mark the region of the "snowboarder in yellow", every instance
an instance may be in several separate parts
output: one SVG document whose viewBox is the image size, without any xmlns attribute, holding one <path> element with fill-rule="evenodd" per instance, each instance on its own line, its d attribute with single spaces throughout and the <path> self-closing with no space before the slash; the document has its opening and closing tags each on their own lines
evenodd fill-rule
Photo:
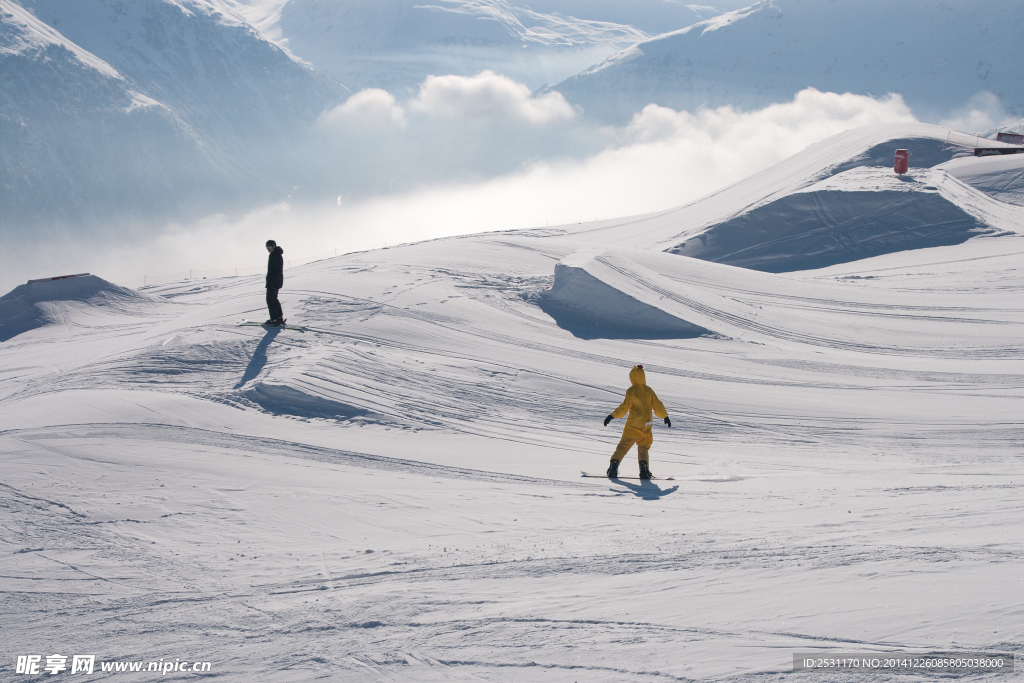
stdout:
<svg viewBox="0 0 1024 683">
<path fill-rule="evenodd" d="M 652 477 L 649 467 L 649 449 L 653 442 L 652 425 L 652 412 L 658 417 L 663 419 L 666 426 L 671 428 L 671 422 L 663 404 L 654 391 L 645 382 L 645 373 L 642 365 L 636 365 L 630 370 L 629 377 L 632 385 L 626 392 L 624 401 L 610 414 L 603 420 L 606 427 L 612 419 L 628 416 L 621 439 L 612 456 L 607 473 L 608 478 L 618 477 L 618 465 L 635 442 L 637 446 L 641 479 L 648 479 Z"/>
</svg>

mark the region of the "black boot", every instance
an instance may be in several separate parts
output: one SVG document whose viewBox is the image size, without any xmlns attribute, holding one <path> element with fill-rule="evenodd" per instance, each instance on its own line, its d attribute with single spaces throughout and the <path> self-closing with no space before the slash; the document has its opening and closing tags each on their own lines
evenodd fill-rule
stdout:
<svg viewBox="0 0 1024 683">
<path fill-rule="evenodd" d="M 639 465 L 640 469 L 640 479 L 652 479 L 652 474 L 649 469 L 648 461 L 640 461 Z"/>
<path fill-rule="evenodd" d="M 608 478 L 618 478 L 618 469 L 619 461 L 614 459 L 610 461 L 610 464 L 607 470 L 607 474 Z"/>
</svg>

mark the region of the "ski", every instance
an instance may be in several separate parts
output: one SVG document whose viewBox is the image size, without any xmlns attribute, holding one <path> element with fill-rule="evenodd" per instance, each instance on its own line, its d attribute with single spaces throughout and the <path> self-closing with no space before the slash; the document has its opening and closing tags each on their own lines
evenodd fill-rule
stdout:
<svg viewBox="0 0 1024 683">
<path fill-rule="evenodd" d="M 609 479 L 606 474 L 589 473 L 587 472 L 581 471 L 581 476 L 584 477 Z M 660 477 L 662 476 L 652 476 L 650 480 L 660 480 L 667 481 L 674 480 L 674 476 Z M 636 476 L 622 476 L 621 475 L 611 479 L 621 479 L 640 480 L 640 477 Z"/>
<path fill-rule="evenodd" d="M 305 327 L 284 324 L 275 326 L 264 323 L 260 323 L 253 321 L 248 321 L 244 320 L 238 324 L 241 326 L 256 326 L 263 327 L 267 329 L 284 329 L 304 332 L 309 330 Z"/>
</svg>

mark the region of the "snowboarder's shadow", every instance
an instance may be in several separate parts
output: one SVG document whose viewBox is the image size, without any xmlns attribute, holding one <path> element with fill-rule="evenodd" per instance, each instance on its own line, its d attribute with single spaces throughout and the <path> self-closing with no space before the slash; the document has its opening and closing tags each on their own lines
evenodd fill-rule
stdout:
<svg viewBox="0 0 1024 683">
<path fill-rule="evenodd" d="M 243 376 L 234 388 L 237 389 L 242 387 L 249 381 L 258 376 L 267 362 L 267 348 L 280 332 L 280 328 L 269 328 L 264 337 L 255 349 Z"/>
<path fill-rule="evenodd" d="M 623 486 L 635 495 L 645 500 L 657 500 L 678 490 L 679 484 L 666 489 L 661 489 L 657 484 L 650 480 L 641 480 L 640 484 L 635 484 L 619 479 L 612 479 L 617 483 Z"/>
</svg>

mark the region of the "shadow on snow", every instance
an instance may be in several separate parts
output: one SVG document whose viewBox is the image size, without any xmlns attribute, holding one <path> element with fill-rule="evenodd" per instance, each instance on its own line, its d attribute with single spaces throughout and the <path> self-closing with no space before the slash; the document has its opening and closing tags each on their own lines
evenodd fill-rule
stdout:
<svg viewBox="0 0 1024 683">
<path fill-rule="evenodd" d="M 645 500 L 657 500 L 678 490 L 679 486 L 675 485 L 669 488 L 665 489 L 660 488 L 657 484 L 650 480 L 641 480 L 640 484 L 635 484 L 619 479 L 613 479 L 614 482 L 623 486 L 635 495 Z"/>
<path fill-rule="evenodd" d="M 269 328 L 267 332 L 254 351 L 249 363 L 242 377 L 236 385 L 234 389 L 239 389 L 251 380 L 257 377 L 267 363 L 267 351 L 269 346 L 280 332 L 280 328 Z"/>
</svg>

